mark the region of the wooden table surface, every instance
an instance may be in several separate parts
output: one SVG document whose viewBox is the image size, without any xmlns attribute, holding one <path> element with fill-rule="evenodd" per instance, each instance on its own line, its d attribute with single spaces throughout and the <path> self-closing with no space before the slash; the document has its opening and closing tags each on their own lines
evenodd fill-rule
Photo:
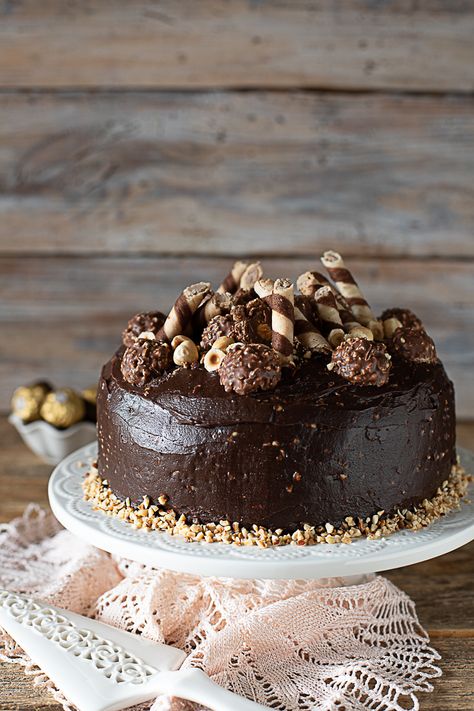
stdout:
<svg viewBox="0 0 474 711">
<path fill-rule="evenodd" d="M 420 621 L 428 631 L 433 645 L 442 655 L 443 676 L 435 682 L 435 692 L 429 695 L 420 694 L 421 709 L 433 711 L 473 711 L 474 701 L 474 542 L 459 550 L 431 561 L 387 573 L 387 577 L 412 597 L 416 604 Z M 20 514 L 30 500 L 47 507 L 47 481 L 51 467 L 43 464 L 24 447 L 17 434 L 4 418 L 0 418 L 0 521 L 6 521 Z M 60 707 L 47 692 L 37 689 L 17 664 L 0 664 L 0 711 L 58 711 Z M 463 423 L 458 426 L 458 443 L 474 450 L 474 423 Z"/>
</svg>

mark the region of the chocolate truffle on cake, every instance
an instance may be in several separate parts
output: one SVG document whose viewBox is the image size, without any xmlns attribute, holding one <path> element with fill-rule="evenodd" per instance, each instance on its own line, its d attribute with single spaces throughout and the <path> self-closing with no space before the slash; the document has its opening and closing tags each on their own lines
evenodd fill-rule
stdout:
<svg viewBox="0 0 474 711">
<path fill-rule="evenodd" d="M 234 319 L 232 315 L 228 314 L 224 315 L 218 315 L 211 319 L 211 320 L 204 330 L 202 335 L 200 344 L 201 348 L 205 350 L 211 348 L 214 342 L 219 338 L 225 336 L 233 338 Z"/>
<path fill-rule="evenodd" d="M 237 344 L 229 349 L 223 360 L 219 370 L 220 381 L 227 393 L 233 391 L 241 395 L 246 395 L 253 392 L 275 389 L 281 377 L 281 370 L 280 361 L 274 350 L 262 344 Z"/>
<path fill-rule="evenodd" d="M 384 310 L 380 317 L 380 321 L 384 321 L 391 318 L 396 318 L 400 322 L 402 326 L 409 328 L 416 328 L 423 329 L 422 321 L 409 309 L 397 308 L 392 308 Z"/>
<path fill-rule="evenodd" d="M 166 319 L 165 315 L 158 311 L 154 311 L 137 314 L 130 319 L 122 335 L 122 342 L 126 347 L 133 345 L 137 340 L 141 333 L 146 332 L 153 333 L 156 337 L 156 335 L 162 327 Z"/>
<path fill-rule="evenodd" d="M 209 323 L 203 331 L 200 344 L 203 351 L 211 348 L 217 339 L 224 336 L 231 338 L 235 342 L 251 343 L 268 342 L 271 338 L 271 330 L 269 325 L 271 312 L 268 306 L 259 300 L 254 299 L 246 305 L 233 306 L 229 314 L 215 316 Z"/>
<path fill-rule="evenodd" d="M 346 337 L 334 351 L 328 368 L 355 385 L 373 385 L 380 387 L 387 383 L 391 365 L 390 358 L 383 343 L 376 343 L 365 338 Z"/>
<path fill-rule="evenodd" d="M 429 335 L 422 328 L 410 327 L 402 327 L 395 330 L 388 346 L 391 353 L 400 357 L 406 360 L 421 363 L 434 363 L 437 359 L 435 344 Z"/>
<path fill-rule="evenodd" d="M 272 318 L 271 309 L 265 302 L 258 298 L 255 298 L 256 295 L 253 291 L 254 297 L 245 307 L 246 314 L 251 324 L 252 331 L 255 337 L 255 342 L 261 342 L 268 345 L 271 343 L 272 335 L 271 324 Z"/>
<path fill-rule="evenodd" d="M 166 343 L 160 342 L 150 338 L 140 338 L 127 348 L 123 354 L 121 366 L 122 374 L 126 381 L 133 385 L 142 386 L 149 382 L 154 378 L 160 375 L 171 366 L 172 362 L 171 347 Z"/>
</svg>

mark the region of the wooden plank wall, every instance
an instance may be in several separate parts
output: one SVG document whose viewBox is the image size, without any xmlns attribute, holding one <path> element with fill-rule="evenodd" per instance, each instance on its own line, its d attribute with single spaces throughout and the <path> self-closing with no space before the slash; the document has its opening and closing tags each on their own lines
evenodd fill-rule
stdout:
<svg viewBox="0 0 474 711">
<path fill-rule="evenodd" d="M 350 260 L 376 311 L 393 304 L 410 306 L 423 317 L 456 384 L 460 417 L 474 416 L 474 0 L 455 0 L 315 2 L 311 1 L 109 0 L 8 0 L 0 10 L 0 172 L 0 410 L 5 410 L 14 385 L 42 375 L 82 387 L 93 381 L 128 316 L 141 309 L 167 308 L 183 283 L 202 278 L 218 281 L 236 255 L 261 255 L 269 273 L 294 275 L 317 264 L 322 250 L 339 248 Z"/>
</svg>

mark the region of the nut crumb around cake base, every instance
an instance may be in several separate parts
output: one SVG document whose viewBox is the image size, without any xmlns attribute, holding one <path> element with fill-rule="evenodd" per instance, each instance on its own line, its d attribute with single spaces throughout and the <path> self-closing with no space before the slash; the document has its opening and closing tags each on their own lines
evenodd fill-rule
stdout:
<svg viewBox="0 0 474 711">
<path fill-rule="evenodd" d="M 166 497 L 159 497 L 160 505 L 152 504 L 146 494 L 139 506 L 132 505 L 129 499 L 121 500 L 110 489 L 107 480 L 101 478 L 94 461 L 82 484 L 85 500 L 91 503 L 94 510 L 99 510 L 107 515 L 117 517 L 131 524 L 134 528 L 149 531 L 162 531 L 172 535 L 182 536 L 187 542 L 200 541 L 211 543 L 217 542 L 242 546 L 257 546 L 263 548 L 288 545 L 313 545 L 321 543 L 350 543 L 357 538 L 380 539 L 402 529 L 415 531 L 426 527 L 442 516 L 459 507 L 466 496 L 468 485 L 474 478 L 465 471 L 459 462 L 453 466 L 449 478 L 445 480 L 431 499 L 425 499 L 416 507 L 398 510 L 389 514 L 379 511 L 366 518 L 347 516 L 341 525 L 336 526 L 329 522 L 322 526 L 314 526 L 307 524 L 291 533 L 280 529 L 270 529 L 254 524 L 248 529 L 238 523 L 222 520 L 216 523 L 189 523 L 183 514 L 179 515 L 172 508 L 166 508 Z"/>
</svg>

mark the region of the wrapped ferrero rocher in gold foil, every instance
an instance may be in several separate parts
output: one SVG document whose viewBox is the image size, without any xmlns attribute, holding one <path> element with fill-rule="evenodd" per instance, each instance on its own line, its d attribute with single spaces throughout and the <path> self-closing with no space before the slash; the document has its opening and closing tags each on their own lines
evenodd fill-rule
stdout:
<svg viewBox="0 0 474 711">
<path fill-rule="evenodd" d="M 40 414 L 42 418 L 50 424 L 61 429 L 67 428 L 80 421 L 84 418 L 86 410 L 84 399 L 71 388 L 62 388 L 49 393 L 46 397 L 41 407 Z"/>
<path fill-rule="evenodd" d="M 51 390 L 51 386 L 45 382 L 38 382 L 28 386 L 22 386 L 17 388 L 12 396 L 11 405 L 13 414 L 20 418 L 25 423 L 31 422 L 40 418 L 40 413 L 41 407 L 46 397 Z"/>
<path fill-rule="evenodd" d="M 95 423 L 96 419 L 96 411 L 97 391 L 97 387 L 90 387 L 80 391 L 85 403 L 86 419 Z"/>
</svg>

